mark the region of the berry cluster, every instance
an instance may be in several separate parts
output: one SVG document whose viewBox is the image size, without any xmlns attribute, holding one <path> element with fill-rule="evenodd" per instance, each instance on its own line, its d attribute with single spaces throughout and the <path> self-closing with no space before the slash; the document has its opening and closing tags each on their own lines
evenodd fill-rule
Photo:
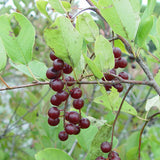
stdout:
<svg viewBox="0 0 160 160">
<path fill-rule="evenodd" d="M 49 68 L 46 73 L 47 78 L 51 80 L 50 81 L 49 85 L 51 89 L 57 92 L 57 93 L 51 97 L 50 102 L 53 105 L 55 105 L 51 108 L 49 109 L 48 114 L 49 118 L 48 119 L 48 124 L 52 126 L 55 126 L 59 124 L 60 120 L 59 118 L 61 114 L 59 112 L 64 111 L 64 114 L 62 115 L 64 122 L 64 130 L 60 132 L 58 136 L 61 141 L 64 141 L 68 139 L 68 135 L 72 135 L 72 134 L 76 135 L 80 133 L 80 129 L 84 129 L 89 127 L 90 125 L 90 121 L 86 118 L 82 118 L 81 115 L 81 109 L 84 105 L 84 101 L 85 100 L 81 99 L 82 94 L 82 90 L 80 88 L 76 87 L 69 89 L 69 87 L 73 85 L 75 80 L 72 76 L 66 76 L 64 79 L 64 74 L 70 74 L 73 70 L 71 66 L 66 63 L 62 60 L 58 58 L 54 55 L 54 52 L 50 52 L 50 58 L 53 62 L 53 67 Z M 63 110 L 60 110 L 57 108 L 61 103 L 68 100 L 69 95 L 74 99 L 73 102 L 73 107 L 78 110 L 79 110 L 79 113 L 75 111 L 72 111 L 66 112 L 66 108 Z M 68 121 L 67 123 L 64 121 Z M 58 106 L 56 107 L 54 107 L 54 106 Z"/>
<path fill-rule="evenodd" d="M 109 70 L 109 72 L 105 72 L 104 75 L 105 76 L 101 79 L 104 81 L 107 81 L 105 80 L 109 81 L 116 80 L 115 76 L 113 75 L 116 75 L 116 69 L 119 68 L 125 68 L 127 65 L 127 60 L 125 58 L 121 57 L 122 54 L 120 49 L 116 47 L 114 47 L 113 50 L 113 52 L 115 60 L 115 65 L 113 69 Z M 120 83 L 113 85 L 114 88 L 116 88 L 118 92 L 122 92 L 123 90 L 123 85 Z M 126 80 L 128 80 L 128 74 L 125 72 L 121 72 L 117 75 L 120 77 Z M 106 91 L 110 91 L 110 90 L 112 86 L 112 85 L 111 84 L 108 84 L 104 85 L 104 86 L 106 90 Z"/>
<path fill-rule="evenodd" d="M 110 153 L 108 155 L 108 159 L 111 160 L 121 160 L 118 153 L 114 151 L 111 151 L 111 144 L 108 142 L 106 141 L 101 144 L 101 148 L 102 152 L 106 153 Z M 107 159 L 101 156 L 100 156 L 95 159 L 97 160 L 105 160 Z"/>
</svg>

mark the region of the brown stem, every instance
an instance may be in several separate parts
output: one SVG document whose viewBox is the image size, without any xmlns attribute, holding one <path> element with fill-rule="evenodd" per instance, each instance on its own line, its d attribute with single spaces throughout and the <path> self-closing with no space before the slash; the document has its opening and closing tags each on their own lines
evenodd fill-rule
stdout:
<svg viewBox="0 0 160 160">
<path fill-rule="evenodd" d="M 114 131 L 115 125 L 121 110 L 123 104 L 125 100 L 125 99 L 127 96 L 129 92 L 132 88 L 132 87 L 135 85 L 131 84 L 124 96 L 122 100 L 119 108 L 113 123 L 112 131 L 111 142 L 111 149 L 113 145 L 113 141 Z"/>
<path fill-rule="evenodd" d="M 144 85 L 153 86 L 153 85 L 152 81 L 143 81 L 127 80 L 123 80 L 122 78 L 120 79 L 119 77 L 119 80 L 113 81 L 74 81 L 68 82 L 66 83 L 77 84 L 104 84 L 102 85 L 108 84 L 112 84 L 112 85 L 120 83 L 134 84 L 137 85 Z M 42 85 L 47 85 L 50 83 L 48 82 L 36 82 L 38 83 L 26 84 L 27 85 L 14 86 L 10 88 L 4 88 L 0 89 L 0 91 L 9 90 L 24 88 L 35 86 Z"/>
<path fill-rule="evenodd" d="M 146 121 L 141 130 L 139 140 L 139 145 L 138 152 L 139 152 L 138 156 L 138 160 L 140 160 L 141 156 L 140 152 L 141 148 L 141 144 L 142 136 L 144 130 L 149 121 L 150 121 L 156 116 L 160 114 L 160 112 L 158 112 L 154 114 L 148 118 L 148 121 Z"/>
</svg>

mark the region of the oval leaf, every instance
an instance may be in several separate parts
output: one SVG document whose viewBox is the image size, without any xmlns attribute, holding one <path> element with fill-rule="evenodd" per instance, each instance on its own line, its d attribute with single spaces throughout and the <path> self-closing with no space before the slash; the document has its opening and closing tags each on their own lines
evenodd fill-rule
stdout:
<svg viewBox="0 0 160 160">
<path fill-rule="evenodd" d="M 138 28 L 139 22 L 139 13 L 135 11 L 134 6 L 133 8 L 129 0 L 99 0 L 98 3 L 98 8 L 99 8 L 102 15 L 108 23 L 114 32 L 129 40 L 135 39 L 134 38 L 135 36 Z"/>
<path fill-rule="evenodd" d="M 144 44 L 146 39 L 147 39 L 148 35 L 150 32 L 152 28 L 153 24 L 153 16 L 149 16 L 151 17 L 147 17 L 145 20 L 141 21 L 141 22 L 139 26 L 136 37 L 135 42 L 139 47 L 143 47 Z"/>
<path fill-rule="evenodd" d="M 35 159 L 38 160 L 73 160 L 68 154 L 63 151 L 59 149 L 58 149 L 49 148 L 45 149 L 39 152 L 35 155 Z"/>
<path fill-rule="evenodd" d="M 102 36 L 98 36 L 100 37 L 97 37 L 95 44 L 95 50 L 94 48 L 96 56 L 96 57 L 94 61 L 95 63 L 99 68 L 102 72 L 106 72 L 106 70 L 111 69 L 114 67 L 115 61 L 114 63 L 114 58 L 112 46 L 110 42 Z"/>
<path fill-rule="evenodd" d="M 7 60 L 6 52 L 2 41 L 0 37 L 0 71 L 5 67 Z"/>
<path fill-rule="evenodd" d="M 10 25 L 10 21 L 8 15 L 6 15 L 0 16 L 0 27 L 1 33 L 0 31 L 0 36 L 2 40 L 6 51 L 9 57 L 16 63 L 28 64 L 28 62 L 30 62 L 32 58 L 32 51 L 34 43 L 35 37 L 35 31 L 32 25 L 24 16 L 20 14 L 15 12 L 11 16 L 15 18 L 15 19 L 18 23 L 20 27 L 20 31 L 18 35 L 15 36 L 13 31 Z"/>
<path fill-rule="evenodd" d="M 82 13 L 84 14 L 79 15 L 77 19 L 76 25 L 76 29 L 81 33 L 85 40 L 89 42 L 93 42 L 95 41 L 97 36 L 99 35 L 99 31 L 98 27 L 94 21 L 91 15 L 87 13 Z"/>
<path fill-rule="evenodd" d="M 54 50 L 56 56 L 60 58 L 73 67 L 77 66 L 78 63 L 80 59 L 82 48 L 83 40 L 79 33 L 78 32 L 73 26 L 69 19 L 65 17 L 58 17 L 53 25 L 48 28 L 45 29 L 44 33 L 44 37 L 48 46 Z"/>
</svg>

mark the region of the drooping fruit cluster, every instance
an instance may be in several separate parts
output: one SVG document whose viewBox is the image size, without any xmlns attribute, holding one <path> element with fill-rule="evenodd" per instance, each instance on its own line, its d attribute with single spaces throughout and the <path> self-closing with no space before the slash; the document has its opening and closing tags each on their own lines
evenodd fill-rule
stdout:
<svg viewBox="0 0 160 160">
<path fill-rule="evenodd" d="M 113 75 L 116 75 L 116 69 L 121 68 L 125 68 L 127 65 L 127 60 L 125 58 L 121 57 L 122 54 L 120 49 L 116 47 L 114 47 L 113 50 L 113 52 L 115 60 L 115 65 L 113 69 L 109 70 L 109 71 L 104 73 L 104 77 L 102 79 L 103 81 L 107 81 L 105 80 L 109 81 L 116 80 L 115 76 Z M 120 83 L 113 85 L 114 88 L 116 88 L 118 92 L 122 92 L 123 90 L 123 85 Z M 121 72 L 117 75 L 120 77 L 126 80 L 128 80 L 128 74 L 125 72 Z M 112 85 L 111 84 L 108 84 L 104 85 L 104 86 L 106 90 L 106 91 L 110 91 L 110 90 L 112 86 Z"/>
<path fill-rule="evenodd" d="M 69 95 L 74 99 L 73 102 L 73 107 L 78 110 L 79 110 L 79 113 L 75 111 L 72 111 L 66 112 L 66 108 L 64 108 L 64 114 L 62 114 L 62 115 L 64 122 L 64 130 L 60 132 L 58 136 L 61 141 L 64 141 L 68 139 L 68 135 L 72 135 L 72 134 L 76 135 L 80 133 L 80 129 L 84 129 L 89 127 L 90 126 L 90 122 L 87 118 L 83 118 L 81 117 L 81 113 L 80 111 L 84 104 L 84 100 L 81 98 L 82 94 L 82 90 L 78 87 L 74 87 L 71 89 L 68 88 L 73 85 L 75 80 L 72 76 L 66 76 L 64 79 L 64 74 L 69 74 L 73 71 L 72 67 L 60 59 L 55 56 L 54 52 L 50 52 L 50 58 L 53 62 L 53 67 L 49 68 L 46 73 L 47 78 L 51 80 L 50 81 L 49 85 L 52 90 L 56 91 L 56 94 L 51 97 L 50 102 L 53 106 L 53 107 L 49 109 L 48 114 L 49 118 L 48 119 L 48 124 L 52 126 L 55 126 L 59 124 L 60 120 L 60 111 L 57 107 L 61 104 L 68 99 Z"/>
<path fill-rule="evenodd" d="M 109 142 L 105 141 L 106 142 L 101 143 L 100 149 L 101 147 L 102 152 L 106 153 L 110 153 L 108 155 L 108 159 L 111 160 L 121 160 L 118 153 L 114 151 L 111 151 L 111 144 Z M 106 160 L 106 158 L 104 157 L 100 156 L 95 159 L 97 160 Z"/>
</svg>

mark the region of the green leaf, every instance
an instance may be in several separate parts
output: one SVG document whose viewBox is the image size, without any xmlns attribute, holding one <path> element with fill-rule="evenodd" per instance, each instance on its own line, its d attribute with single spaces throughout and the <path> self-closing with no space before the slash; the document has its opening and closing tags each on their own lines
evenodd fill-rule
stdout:
<svg viewBox="0 0 160 160">
<path fill-rule="evenodd" d="M 35 159 L 38 160 L 73 160 L 68 154 L 63 151 L 59 149 L 58 149 L 49 148 L 45 149 L 39 152 L 35 155 Z"/>
<path fill-rule="evenodd" d="M 145 108 L 147 112 L 148 111 L 153 107 L 157 107 L 160 111 L 160 96 L 158 95 L 152 98 L 147 100 Z"/>
<path fill-rule="evenodd" d="M 22 64 L 18 65 L 16 65 L 11 62 L 10 62 L 13 67 L 14 67 L 28 76 L 33 78 L 33 77 L 32 75 L 33 74 L 37 79 L 40 79 L 45 80 L 46 78 L 46 74 L 47 68 L 45 64 L 36 60 L 29 62 L 28 66 Z M 30 72 L 30 69 L 32 71 Z M 31 73 L 32 72 L 32 73 L 31 75 Z"/>
<path fill-rule="evenodd" d="M 71 11 L 71 4 L 70 3 L 65 1 L 61 1 L 62 4 L 66 11 L 69 12 Z"/>
<path fill-rule="evenodd" d="M 91 147 L 89 154 L 90 154 L 90 158 L 91 160 L 95 160 L 98 156 L 103 156 L 104 153 L 101 151 L 100 146 L 103 141 L 104 143 L 104 138 L 106 142 L 110 137 L 111 135 L 111 130 L 112 128 L 107 126 L 106 124 L 102 126 L 99 130 L 94 137 L 94 138 L 92 142 Z"/>
<path fill-rule="evenodd" d="M 85 55 L 83 55 L 85 60 L 93 74 L 94 74 L 94 76 L 98 78 L 102 78 L 103 76 L 103 74 L 99 69 L 94 62 L 95 61 L 93 61 L 90 59 Z"/>
<path fill-rule="evenodd" d="M 151 16 L 153 12 L 156 4 L 156 0 L 148 0 L 148 5 L 147 3 L 146 9 L 143 14 L 141 19 L 143 20 L 150 16 L 150 14 Z"/>
<path fill-rule="evenodd" d="M 46 12 L 46 7 L 48 3 L 47 1 L 43 0 L 40 0 L 36 1 L 36 4 L 39 11 L 43 14 L 50 20 L 51 20 L 49 16 L 47 10 Z"/>
<path fill-rule="evenodd" d="M 139 13 L 140 11 L 141 6 L 140 5 L 140 1 L 138 0 L 129 0 L 131 4 L 134 11 L 135 12 Z"/>
<path fill-rule="evenodd" d="M 156 25 L 156 27 L 158 35 L 160 35 L 160 17 L 159 15 Z"/>
<path fill-rule="evenodd" d="M 81 56 L 83 40 L 78 31 L 74 28 L 72 24 L 68 18 L 62 16 L 57 18 L 55 23 L 50 26 L 50 27 L 45 29 L 44 33 L 44 37 L 46 42 L 48 46 L 54 50 L 56 56 L 60 58 L 73 67 L 77 66 Z"/>
<path fill-rule="evenodd" d="M 99 0 L 98 4 L 98 8 L 99 8 L 102 15 L 108 23 L 114 32 L 129 40 L 130 40 L 134 39 L 138 28 L 139 22 L 139 16 L 138 12 L 135 12 L 135 7 L 132 7 L 132 6 L 129 0 Z"/>
<path fill-rule="evenodd" d="M 94 61 L 96 65 L 102 72 L 106 72 L 106 70 L 111 69 L 114 67 L 115 61 L 114 63 L 114 58 L 112 46 L 110 42 L 101 35 L 98 37 L 97 38 L 95 44 L 95 48 L 94 48 L 96 56 L 96 57 Z"/>
<path fill-rule="evenodd" d="M 104 106 L 109 110 L 118 111 L 120 105 L 122 100 L 123 99 L 119 97 L 119 94 L 116 89 L 112 87 L 111 92 L 110 94 L 106 93 L 103 93 L 103 95 L 99 97 L 96 97 L 94 100 L 94 102 L 100 104 Z M 124 103 L 122 107 L 121 111 L 134 115 L 137 115 L 137 111 L 129 104 L 125 101 L 124 102 Z M 114 98 L 114 102 L 113 100 Z"/>
<path fill-rule="evenodd" d="M 30 62 L 32 58 L 32 51 L 34 43 L 35 37 L 35 31 L 32 25 L 27 19 L 27 18 L 20 14 L 15 12 L 16 13 L 11 14 L 12 19 L 14 17 L 15 19 L 18 23 L 21 29 L 20 30 L 19 34 L 16 36 L 15 36 L 13 31 L 10 25 L 10 17 L 7 16 L 9 15 L 4 15 L 0 16 L 0 27 L 1 33 L 0 31 L 0 36 L 2 40 L 6 51 L 8 55 L 12 60 L 13 62 L 17 63 L 28 64 L 28 62 Z"/>
<path fill-rule="evenodd" d="M 76 22 L 76 29 L 79 31 L 86 41 L 90 42 L 94 42 L 96 39 L 96 38 L 99 34 L 99 30 L 97 25 L 94 21 L 91 15 L 87 13 L 82 13 L 84 14 L 79 15 Z"/>
<path fill-rule="evenodd" d="M 94 137 L 98 130 L 96 126 L 91 126 L 87 129 L 81 130 L 80 134 L 76 136 L 77 139 L 80 146 L 86 151 L 88 151 L 90 149 L 91 145 L 91 143 Z"/>
<path fill-rule="evenodd" d="M 0 37 L 0 71 L 5 67 L 7 60 L 6 52 L 2 41 Z"/>
<path fill-rule="evenodd" d="M 146 39 L 147 39 L 148 36 L 152 28 L 153 24 L 153 16 L 149 16 L 151 17 L 147 17 L 144 21 L 143 19 L 140 24 L 136 35 L 135 42 L 139 47 L 143 47 L 144 44 Z"/>
<path fill-rule="evenodd" d="M 66 13 L 66 12 L 60 0 L 48 0 L 48 1 L 53 9 L 57 12 L 62 13 L 62 14 Z"/>
</svg>

